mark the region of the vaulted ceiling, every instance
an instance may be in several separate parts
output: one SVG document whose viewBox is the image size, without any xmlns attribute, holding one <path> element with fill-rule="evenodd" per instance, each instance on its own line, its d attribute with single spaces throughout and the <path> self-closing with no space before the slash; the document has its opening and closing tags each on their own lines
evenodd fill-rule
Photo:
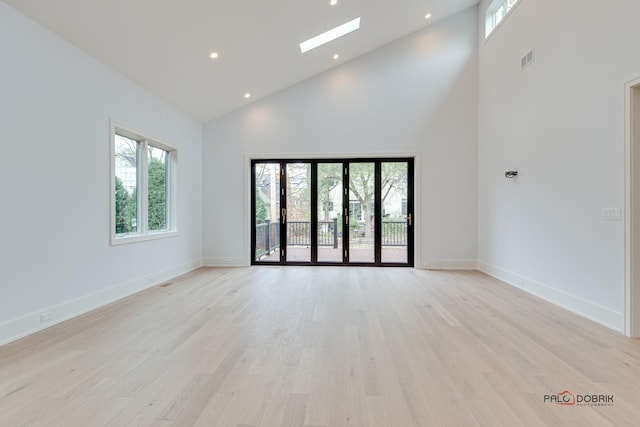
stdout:
<svg viewBox="0 0 640 427">
<path fill-rule="evenodd" d="M 328 0 L 78 0 L 2 0 L 102 62 L 198 120 L 205 122 L 290 86 L 477 4 L 479 0 L 338 0 L 332 6 Z M 357 17 L 361 17 L 361 29 L 304 54 L 300 53 L 299 43 Z M 218 54 L 217 60 L 210 58 L 212 51 Z"/>
</svg>

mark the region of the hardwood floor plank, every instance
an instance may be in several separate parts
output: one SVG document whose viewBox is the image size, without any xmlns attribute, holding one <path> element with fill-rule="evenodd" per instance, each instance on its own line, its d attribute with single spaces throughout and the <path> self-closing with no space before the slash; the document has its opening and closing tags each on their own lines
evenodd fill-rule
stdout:
<svg viewBox="0 0 640 427">
<path fill-rule="evenodd" d="M 219 425 L 219 421 L 230 402 L 233 397 L 233 393 L 221 393 L 219 392 L 214 394 L 200 413 L 193 425 L 197 427 L 213 427 Z"/>
<path fill-rule="evenodd" d="M 304 422 L 308 398 L 308 394 L 291 393 L 286 406 L 284 416 L 281 425 L 283 427 L 297 427 L 302 426 Z"/>
<path fill-rule="evenodd" d="M 327 425 L 327 412 L 329 397 L 329 382 L 327 377 L 312 377 L 311 387 L 304 420 L 305 425 Z"/>
<path fill-rule="evenodd" d="M 303 351 L 299 362 L 295 380 L 292 391 L 292 393 L 303 394 L 309 394 L 311 391 L 311 386 L 313 378 L 313 367 L 315 363 L 316 355 L 316 349 L 306 348 Z"/>
<path fill-rule="evenodd" d="M 0 426 L 220 426 L 267 427 L 293 426 L 324 427 L 355 426 L 395 427 L 421 426 L 635 426 L 640 416 L 640 340 L 630 339 L 477 272 L 457 272 L 383 268 L 305 268 L 255 267 L 247 268 L 204 268 L 171 281 L 171 285 L 155 287 L 0 348 Z M 566 389 L 578 395 L 613 395 L 613 405 L 563 407 L 544 401 L 544 395 L 554 395 Z"/>
</svg>

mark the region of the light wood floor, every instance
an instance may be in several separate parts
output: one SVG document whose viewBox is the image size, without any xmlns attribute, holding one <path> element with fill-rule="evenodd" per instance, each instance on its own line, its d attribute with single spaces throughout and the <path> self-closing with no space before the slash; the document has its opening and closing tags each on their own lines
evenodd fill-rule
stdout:
<svg viewBox="0 0 640 427">
<path fill-rule="evenodd" d="M 555 426 L 640 426 L 640 341 L 629 339 L 476 272 L 438 272 L 409 269 L 254 267 L 237 269 L 203 269 L 0 348 L 0 425 L 5 426 L 285 426 Z M 543 402 L 543 396 L 568 390 L 578 394 L 614 394 L 613 407 L 563 407 Z"/>
</svg>

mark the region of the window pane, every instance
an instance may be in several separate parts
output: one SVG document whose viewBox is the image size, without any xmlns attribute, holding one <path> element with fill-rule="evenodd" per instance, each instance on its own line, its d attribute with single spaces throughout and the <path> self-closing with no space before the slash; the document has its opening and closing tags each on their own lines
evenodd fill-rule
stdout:
<svg viewBox="0 0 640 427">
<path fill-rule="evenodd" d="M 169 152 L 150 145 L 148 145 L 148 227 L 150 231 L 158 231 L 167 229 L 167 223 L 168 213 L 167 204 L 167 178 L 168 176 L 167 171 Z"/>
<path fill-rule="evenodd" d="M 374 230 L 375 214 L 375 163 L 349 163 L 349 262 L 371 263 L 375 262 Z"/>
<path fill-rule="evenodd" d="M 280 214 L 281 210 L 280 203 L 280 163 L 256 163 L 254 168 L 255 180 L 255 200 L 254 213 L 256 226 L 255 231 L 256 246 L 255 249 L 255 260 L 266 262 L 280 262 Z"/>
<path fill-rule="evenodd" d="M 496 13 L 495 18 L 495 24 L 496 26 L 501 22 L 503 18 L 505 13 L 504 8 L 504 6 L 501 6 Z"/>
<path fill-rule="evenodd" d="M 342 203 L 343 187 L 343 167 L 342 163 L 318 163 L 317 172 L 318 187 L 317 200 L 318 204 L 317 209 L 317 214 L 318 218 L 317 225 L 318 257 L 318 262 L 329 262 L 342 263 L 343 259 L 342 237 L 343 209 Z"/>
<path fill-rule="evenodd" d="M 514 7 L 518 0 L 501 0 L 503 1 L 494 0 L 487 9 L 485 33 L 485 37 L 488 37 L 490 33 L 494 30 L 507 15 L 512 8 Z"/>
<path fill-rule="evenodd" d="M 286 184 L 286 236 L 287 240 L 286 255 L 287 261 L 304 262 L 311 262 L 311 209 L 310 178 L 311 168 L 309 163 L 287 163 L 286 168 L 286 175 L 287 179 Z"/>
<path fill-rule="evenodd" d="M 139 231 L 138 224 L 138 201 L 137 190 L 138 186 L 137 169 L 140 143 L 132 139 L 116 134 L 115 137 L 115 230 L 116 234 L 134 233 Z"/>
<path fill-rule="evenodd" d="M 382 237 L 382 263 L 408 263 L 408 213 L 407 209 L 408 191 L 408 162 L 383 162 L 381 166 L 382 200 Z"/>
</svg>

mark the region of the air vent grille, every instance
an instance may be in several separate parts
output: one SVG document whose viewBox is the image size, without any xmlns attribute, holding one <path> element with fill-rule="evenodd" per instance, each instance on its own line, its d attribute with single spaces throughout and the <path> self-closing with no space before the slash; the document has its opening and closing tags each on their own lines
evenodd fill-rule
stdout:
<svg viewBox="0 0 640 427">
<path fill-rule="evenodd" d="M 521 70 L 523 70 L 535 61 L 535 50 L 531 49 L 528 53 L 521 58 Z"/>
</svg>

